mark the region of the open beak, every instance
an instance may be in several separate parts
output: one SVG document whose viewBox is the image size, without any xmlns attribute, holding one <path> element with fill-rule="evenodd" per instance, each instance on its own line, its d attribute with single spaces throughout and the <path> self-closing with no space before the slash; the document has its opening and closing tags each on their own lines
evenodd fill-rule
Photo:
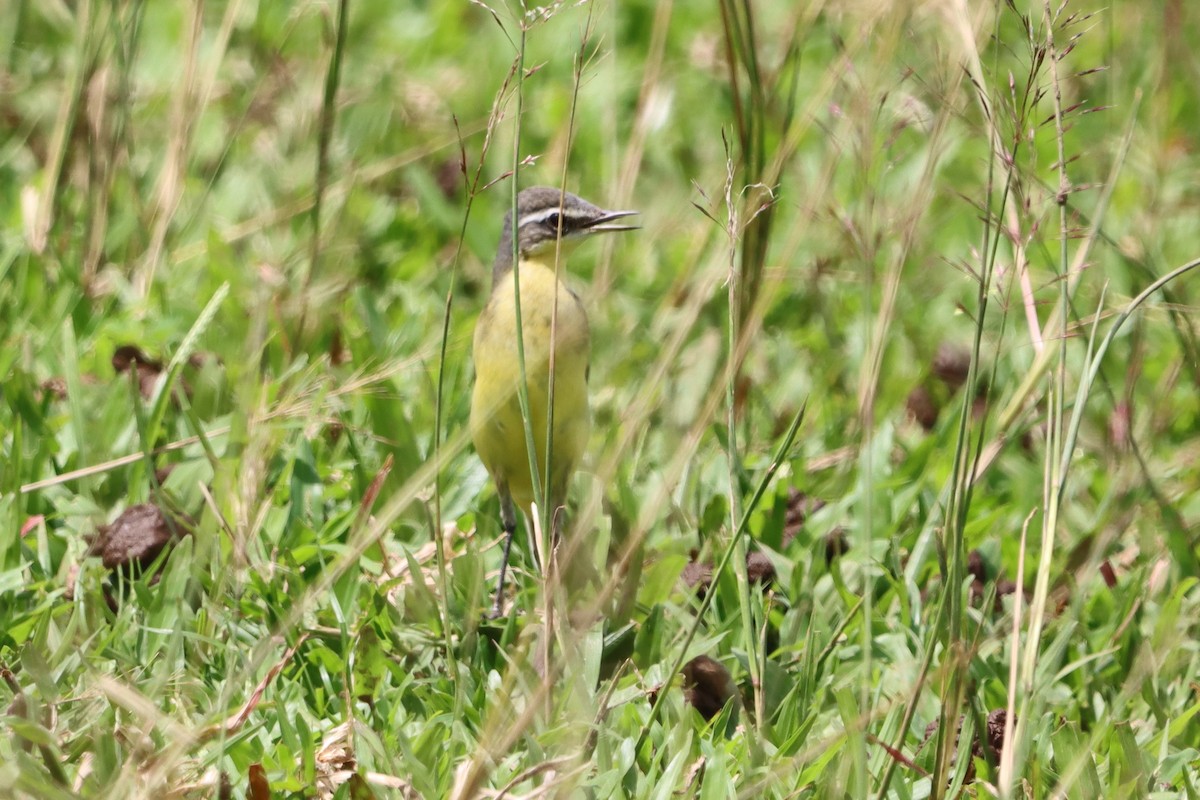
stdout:
<svg viewBox="0 0 1200 800">
<path fill-rule="evenodd" d="M 608 211 L 587 226 L 585 230 L 589 234 L 593 233 L 625 231 L 640 229 L 638 225 L 618 224 L 611 224 L 616 221 L 636 215 L 640 212 L 630 210 Z"/>
</svg>

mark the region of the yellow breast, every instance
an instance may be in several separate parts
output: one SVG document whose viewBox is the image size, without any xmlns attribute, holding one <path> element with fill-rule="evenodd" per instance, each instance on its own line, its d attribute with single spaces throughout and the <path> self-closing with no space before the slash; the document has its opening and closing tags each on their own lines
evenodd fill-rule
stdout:
<svg viewBox="0 0 1200 800">
<path fill-rule="evenodd" d="M 521 319 L 530 410 L 539 475 L 544 481 L 547 468 L 547 422 L 549 403 L 552 322 L 557 298 L 557 321 L 554 327 L 554 426 L 549 467 L 552 509 L 563 503 L 570 477 L 585 448 L 590 429 L 586 384 L 589 355 L 589 327 L 583 304 L 557 278 L 551 266 L 533 259 L 519 262 Z M 534 497 L 525 432 L 517 391 L 520 375 L 517 345 L 517 323 L 513 270 L 496 284 L 477 323 L 474 340 L 475 381 L 470 420 L 472 436 L 481 460 L 498 483 L 506 484 L 516 504 L 527 512 Z"/>
</svg>

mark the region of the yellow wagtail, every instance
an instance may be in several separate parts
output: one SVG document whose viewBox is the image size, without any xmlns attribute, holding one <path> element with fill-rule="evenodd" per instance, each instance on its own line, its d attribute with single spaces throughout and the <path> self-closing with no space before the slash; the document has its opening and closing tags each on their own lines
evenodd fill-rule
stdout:
<svg viewBox="0 0 1200 800">
<path fill-rule="evenodd" d="M 506 536 L 493 614 L 501 615 L 506 571 L 516 524 L 514 500 L 529 520 L 536 476 L 549 490 L 544 500 L 554 517 L 555 542 L 561 529 L 559 510 L 565 502 L 569 480 L 585 448 L 590 429 L 587 393 L 590 327 L 582 301 L 559 279 L 556 268 L 565 254 L 584 237 L 597 233 L 630 230 L 637 227 L 613 223 L 638 212 L 605 210 L 554 187 L 532 187 L 518 193 L 515 225 L 510 211 L 506 216 L 493 270 L 491 297 L 478 318 L 474 336 L 473 354 L 476 373 L 470 418 L 471 434 L 480 458 L 495 482 L 500 501 L 501 521 Z M 518 391 L 521 378 L 518 350 L 518 318 L 514 274 L 519 274 L 520 304 L 520 331 L 523 343 L 530 420 L 535 447 L 536 471 L 532 470 Z M 547 452 L 547 420 L 551 393 L 553 397 L 552 460 Z M 513 272 L 514 234 L 519 265 Z"/>
</svg>

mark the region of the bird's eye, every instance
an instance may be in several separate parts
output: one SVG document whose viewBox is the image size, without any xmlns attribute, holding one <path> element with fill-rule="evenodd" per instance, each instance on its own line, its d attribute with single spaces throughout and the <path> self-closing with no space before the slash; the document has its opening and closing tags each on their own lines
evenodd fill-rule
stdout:
<svg viewBox="0 0 1200 800">
<path fill-rule="evenodd" d="M 560 229 L 560 214 L 556 212 L 547 216 L 546 223 L 549 227 L 549 228 L 557 233 Z"/>
</svg>

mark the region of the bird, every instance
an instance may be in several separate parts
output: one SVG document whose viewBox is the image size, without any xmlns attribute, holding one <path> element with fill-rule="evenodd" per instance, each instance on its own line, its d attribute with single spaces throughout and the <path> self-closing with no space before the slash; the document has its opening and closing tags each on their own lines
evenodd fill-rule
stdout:
<svg viewBox="0 0 1200 800">
<path fill-rule="evenodd" d="M 576 244 L 596 234 L 632 230 L 638 226 L 619 223 L 638 212 L 606 210 L 557 187 L 528 187 L 517 194 L 514 220 L 512 209 L 506 214 L 493 266 L 491 294 L 477 321 L 473 341 L 474 380 L 469 425 L 476 452 L 493 479 L 499 498 L 501 523 L 505 538 L 492 618 L 502 616 L 506 572 L 517 523 L 516 507 L 530 520 L 536 480 L 549 487 L 545 502 L 553 516 L 555 543 L 561 531 L 561 512 L 571 477 L 584 452 L 590 432 L 587 383 L 590 363 L 590 328 L 583 300 L 561 280 L 557 267 Z M 518 394 L 521 377 L 518 344 L 519 333 L 523 344 L 530 421 L 537 469 L 531 469 L 525 424 Z M 553 427 L 549 459 L 547 452 L 547 429 L 551 395 Z M 519 322 L 516 291 L 519 275 Z"/>
</svg>

